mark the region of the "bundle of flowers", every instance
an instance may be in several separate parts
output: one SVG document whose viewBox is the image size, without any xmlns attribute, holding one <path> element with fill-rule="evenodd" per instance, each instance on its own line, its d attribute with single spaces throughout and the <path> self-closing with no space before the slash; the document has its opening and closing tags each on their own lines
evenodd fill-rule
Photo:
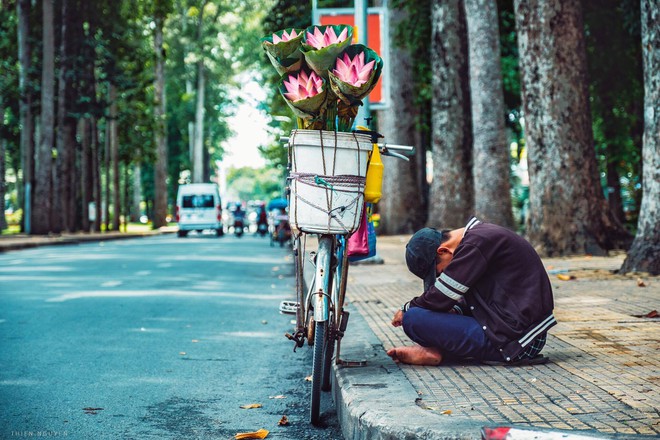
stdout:
<svg viewBox="0 0 660 440">
<path fill-rule="evenodd" d="M 327 130 L 350 131 L 359 107 L 377 83 L 382 71 L 383 61 L 375 51 L 361 44 L 350 44 L 353 37 L 353 28 L 347 25 L 330 25 L 326 26 L 311 26 L 306 29 L 284 29 L 262 39 L 262 45 L 275 69 L 282 76 L 279 85 L 279 91 L 297 118 L 298 128 Z"/>
</svg>

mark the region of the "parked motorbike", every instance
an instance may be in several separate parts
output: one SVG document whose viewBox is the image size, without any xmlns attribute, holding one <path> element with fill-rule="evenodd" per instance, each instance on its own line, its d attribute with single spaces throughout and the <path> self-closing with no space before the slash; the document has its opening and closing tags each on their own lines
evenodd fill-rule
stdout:
<svg viewBox="0 0 660 440">
<path fill-rule="evenodd" d="M 268 223 L 266 222 L 267 223 L 260 222 L 257 227 L 257 233 L 262 237 L 264 237 L 268 232 Z"/>
<path fill-rule="evenodd" d="M 245 226 L 244 225 L 244 218 L 242 217 L 236 217 L 234 220 L 234 225 L 233 225 L 235 236 L 240 237 L 243 235 Z"/>
</svg>

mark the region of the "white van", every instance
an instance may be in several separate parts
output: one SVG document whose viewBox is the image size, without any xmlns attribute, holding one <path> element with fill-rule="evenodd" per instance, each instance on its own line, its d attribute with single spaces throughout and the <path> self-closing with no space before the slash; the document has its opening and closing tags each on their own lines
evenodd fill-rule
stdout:
<svg viewBox="0 0 660 440">
<path fill-rule="evenodd" d="M 191 231 L 195 230 L 199 232 L 210 229 L 215 230 L 218 236 L 223 236 L 222 209 L 222 204 L 217 185 L 210 183 L 203 183 L 199 184 L 188 184 L 179 186 L 178 190 L 176 206 L 176 220 L 179 224 L 178 237 L 184 237 Z"/>
</svg>

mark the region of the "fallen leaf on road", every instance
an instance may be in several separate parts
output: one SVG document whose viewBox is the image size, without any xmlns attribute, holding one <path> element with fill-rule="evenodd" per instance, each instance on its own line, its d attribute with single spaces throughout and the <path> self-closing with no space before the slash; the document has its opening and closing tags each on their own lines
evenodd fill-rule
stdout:
<svg viewBox="0 0 660 440">
<path fill-rule="evenodd" d="M 658 318 L 660 315 L 657 311 L 658 310 L 654 310 L 645 315 L 646 318 Z"/>
<path fill-rule="evenodd" d="M 264 429 L 259 429 L 258 431 L 243 433 L 238 433 L 235 435 L 235 439 L 238 440 L 261 439 L 262 439 L 266 438 L 269 433 L 269 431 Z"/>
<path fill-rule="evenodd" d="M 305 377 L 305 381 L 307 381 L 311 382 L 312 380 L 312 375 Z"/>
<path fill-rule="evenodd" d="M 637 281 L 637 286 L 640 287 L 646 287 L 646 285 L 644 281 L 640 278 L 637 278 L 636 283 Z"/>
<path fill-rule="evenodd" d="M 279 419 L 278 425 L 281 426 L 285 426 L 289 425 L 289 421 L 287 416 L 285 415 L 284 414 L 280 420 Z"/>
<path fill-rule="evenodd" d="M 557 277 L 559 279 L 565 281 L 572 280 L 576 279 L 575 276 L 562 274 L 558 274 Z"/>
<path fill-rule="evenodd" d="M 240 408 L 245 409 L 261 408 L 262 406 L 263 405 L 258 403 L 255 403 L 251 404 L 241 405 Z"/>
<path fill-rule="evenodd" d="M 445 410 L 444 412 L 443 410 L 441 414 L 449 415 L 453 412 L 450 410 Z"/>
</svg>

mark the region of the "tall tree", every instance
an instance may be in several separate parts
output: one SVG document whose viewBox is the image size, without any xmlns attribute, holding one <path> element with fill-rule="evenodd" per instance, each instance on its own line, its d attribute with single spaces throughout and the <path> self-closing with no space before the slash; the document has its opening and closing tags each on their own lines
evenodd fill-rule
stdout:
<svg viewBox="0 0 660 440">
<path fill-rule="evenodd" d="M 466 13 L 469 51 L 469 68 L 470 94 L 472 113 L 473 153 L 473 167 L 475 214 L 479 217 L 512 229 L 514 224 L 511 206 L 510 181 L 510 151 L 505 130 L 505 115 L 500 56 L 498 13 L 496 0 L 464 0 Z"/>
<path fill-rule="evenodd" d="M 397 42 L 406 41 L 400 37 L 392 39 L 389 57 L 384 67 L 389 70 L 390 87 L 389 108 L 378 113 L 378 131 L 383 134 L 388 143 L 407 145 L 417 145 L 415 156 L 408 162 L 388 158 L 384 158 L 385 166 L 383 182 L 383 197 L 378 205 L 381 216 L 381 232 L 385 234 L 411 233 L 423 225 L 425 221 L 426 192 L 425 167 L 425 149 L 420 148 L 416 129 L 417 111 L 411 98 L 413 94 L 413 63 L 409 48 L 397 46 Z M 389 10 L 389 28 L 393 31 L 408 19 L 407 14 L 402 8 L 394 8 Z"/>
<path fill-rule="evenodd" d="M 205 169 L 204 164 L 204 124 L 205 102 L 205 86 L 206 73 L 204 59 L 204 11 L 208 1 L 203 1 L 198 11 L 197 34 L 198 53 L 197 54 L 198 59 L 196 64 L 197 70 L 197 85 L 195 95 L 196 99 L 193 150 L 193 177 L 192 182 L 197 183 L 204 182 Z"/>
<path fill-rule="evenodd" d="M 622 272 L 643 271 L 656 275 L 660 274 L 660 0 L 642 0 L 641 4 L 642 16 L 642 40 L 645 93 L 644 98 L 643 176 L 643 195 L 636 236 L 621 269 Z"/>
<path fill-rule="evenodd" d="M 433 179 L 430 188 L 428 226 L 452 228 L 463 226 L 472 212 L 473 200 L 471 165 L 471 134 L 469 88 L 467 70 L 466 30 L 463 0 L 433 0 L 431 14 L 432 26 L 432 40 L 431 63 L 434 74 L 432 79 L 433 89 L 431 122 L 432 134 Z"/>
<path fill-rule="evenodd" d="M 5 214 L 6 174 L 6 147 L 7 141 L 4 135 L 5 127 L 4 129 L 5 108 L 3 96 L 0 94 L 0 232 L 7 228 L 7 224 Z"/>
<path fill-rule="evenodd" d="M 629 246 L 629 237 L 621 225 L 609 212 L 601 189 L 595 154 L 588 97 L 586 56 L 581 4 L 577 2 L 563 2 L 559 0 L 516 0 L 515 4 L 519 46 L 523 104 L 530 179 L 530 214 L 527 228 L 529 239 L 541 254 L 552 256 L 579 253 L 602 254 L 605 250 Z"/>
<path fill-rule="evenodd" d="M 119 232 L 121 209 L 120 167 L 119 162 L 119 148 L 118 117 L 117 86 L 110 82 L 109 91 L 109 120 L 107 123 L 109 126 L 109 158 L 110 164 L 107 171 L 111 178 L 108 182 L 112 196 L 112 229 Z"/>
<path fill-rule="evenodd" d="M 36 234 L 46 234 L 52 231 L 52 203 L 53 191 L 52 184 L 53 162 L 55 103 L 54 88 L 55 84 L 54 41 L 54 0 L 42 0 L 43 31 L 42 43 L 43 47 L 41 93 L 40 141 L 36 156 L 34 200 L 32 216 L 32 232 Z"/>
<path fill-rule="evenodd" d="M 32 64 L 31 60 L 30 29 L 30 22 L 31 0 L 17 0 L 18 31 L 19 77 L 20 100 L 19 109 L 19 121 L 22 128 L 20 134 L 21 156 L 21 165 L 23 177 L 23 190 L 18 193 L 22 195 L 21 205 L 23 209 L 23 219 L 22 228 L 26 233 L 31 233 L 31 224 L 32 196 L 34 180 L 34 154 L 35 150 L 34 135 L 34 119 L 32 111 L 32 90 L 30 86 L 29 74 Z"/>
<path fill-rule="evenodd" d="M 71 36 L 74 35 L 73 22 L 76 16 L 73 12 L 71 6 L 71 0 L 61 0 L 59 64 L 58 85 L 56 146 L 57 150 L 56 169 L 54 180 L 54 191 L 53 230 L 58 231 L 62 230 L 73 231 L 75 227 L 76 206 L 75 190 L 76 186 L 75 171 L 75 135 L 77 120 L 69 115 L 73 102 L 73 80 L 75 73 L 71 66 L 77 49 L 73 46 L 77 40 Z"/>
<path fill-rule="evenodd" d="M 154 207 L 153 228 L 159 228 L 167 225 L 167 126 L 165 80 L 164 68 L 165 64 L 165 50 L 163 46 L 163 26 L 170 8 L 167 1 L 159 1 L 155 3 L 154 14 L 154 20 L 155 24 L 154 33 L 155 69 L 154 89 L 155 99 L 154 105 L 156 160 L 154 167 Z"/>
</svg>

